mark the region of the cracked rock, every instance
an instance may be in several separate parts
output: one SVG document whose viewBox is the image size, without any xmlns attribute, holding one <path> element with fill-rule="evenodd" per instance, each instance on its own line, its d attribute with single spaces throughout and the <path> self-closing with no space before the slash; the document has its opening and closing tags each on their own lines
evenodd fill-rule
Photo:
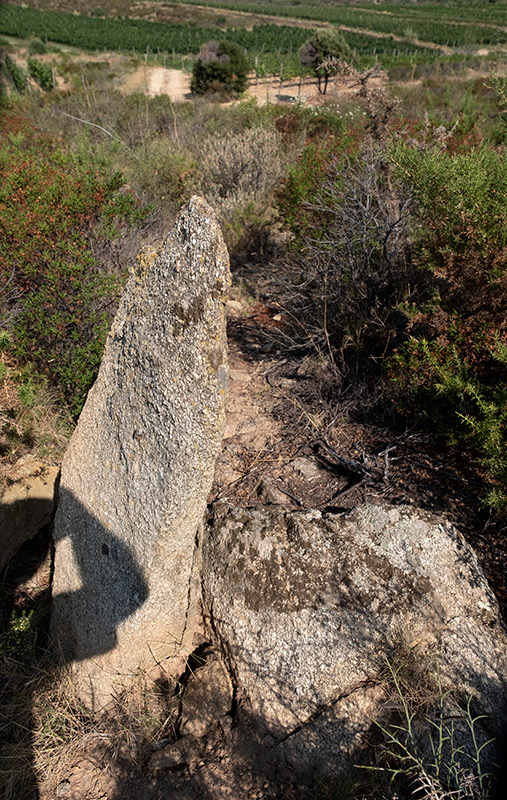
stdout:
<svg viewBox="0 0 507 800">
<path fill-rule="evenodd" d="M 184 735 L 192 734 L 200 738 L 221 722 L 222 718 L 230 712 L 232 701 L 232 686 L 230 678 L 220 659 L 216 656 L 211 656 L 206 661 L 205 665 L 192 674 L 186 686 L 182 701 L 182 714 L 180 726 L 180 733 Z"/>
<path fill-rule="evenodd" d="M 203 541 L 203 599 L 209 627 L 227 659 L 238 695 L 244 699 L 261 735 L 275 738 L 279 755 L 304 777 L 347 766 L 360 748 L 385 702 L 386 682 L 378 678 L 385 672 L 386 658 L 397 658 L 400 651 L 411 651 L 435 667 L 438 661 L 442 687 L 453 689 L 461 698 L 473 693 L 476 712 L 486 715 L 490 735 L 497 735 L 504 721 L 507 686 L 507 637 L 496 602 L 471 548 L 453 526 L 423 511 L 408 507 L 361 506 L 346 514 L 322 516 L 319 511 L 288 511 L 275 506 L 242 510 L 221 501 L 214 504 Z"/>
</svg>

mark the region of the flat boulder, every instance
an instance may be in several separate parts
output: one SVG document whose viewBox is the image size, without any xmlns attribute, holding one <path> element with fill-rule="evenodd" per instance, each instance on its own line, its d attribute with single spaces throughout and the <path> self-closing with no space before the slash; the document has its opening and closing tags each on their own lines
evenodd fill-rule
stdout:
<svg viewBox="0 0 507 800">
<path fill-rule="evenodd" d="M 153 666 L 160 661 L 190 650 L 198 603 L 194 589 L 198 585 L 199 552 L 197 542 L 225 422 L 224 406 L 228 372 L 225 327 L 225 306 L 230 279 L 227 251 L 214 214 L 205 201 L 195 196 L 186 206 L 159 251 L 145 252 L 130 275 L 106 344 L 99 374 L 92 388 L 63 461 L 59 502 L 55 523 L 55 557 L 51 630 L 53 639 L 64 661 L 71 664 L 77 690 L 88 706 L 101 707 L 136 669 Z"/>
<path fill-rule="evenodd" d="M 294 512 L 274 505 L 244 510 L 221 501 L 212 506 L 203 544 L 203 604 L 215 646 L 220 648 L 231 672 L 238 697 L 266 741 L 295 772 L 306 778 L 350 766 L 372 727 L 372 719 L 381 719 L 386 698 L 385 686 L 386 664 L 397 659 L 400 652 L 411 652 L 437 666 L 443 691 L 450 687 L 460 698 L 473 697 L 474 711 L 487 715 L 487 731 L 479 741 L 499 734 L 505 718 L 507 691 L 507 637 L 496 602 L 471 548 L 451 524 L 413 507 L 362 506 L 346 513 L 321 515 L 318 511 Z"/>
</svg>

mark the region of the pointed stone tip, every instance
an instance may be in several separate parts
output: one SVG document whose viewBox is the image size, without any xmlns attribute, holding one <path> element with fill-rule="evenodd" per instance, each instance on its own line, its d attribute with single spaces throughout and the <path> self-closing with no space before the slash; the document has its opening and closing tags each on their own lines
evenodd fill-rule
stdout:
<svg viewBox="0 0 507 800">
<path fill-rule="evenodd" d="M 180 218 L 187 215 L 198 220 L 203 218 L 214 221 L 218 226 L 217 216 L 213 208 L 204 197 L 196 194 L 192 196 L 185 206 L 183 206 L 180 212 Z"/>
<path fill-rule="evenodd" d="M 202 196 L 195 194 L 190 199 L 187 205 L 189 209 L 197 211 L 199 210 L 205 212 L 215 214 L 210 204 Z"/>
</svg>

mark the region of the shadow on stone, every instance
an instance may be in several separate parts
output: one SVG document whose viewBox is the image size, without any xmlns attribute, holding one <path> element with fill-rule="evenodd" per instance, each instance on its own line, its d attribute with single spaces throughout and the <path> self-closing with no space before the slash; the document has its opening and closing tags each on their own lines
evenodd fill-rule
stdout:
<svg viewBox="0 0 507 800">
<path fill-rule="evenodd" d="M 2 572 L 2 629 L 0 633 L 0 716 L 4 721 L 0 730 L 0 796 L 6 800 L 39 800 L 38 777 L 34 770 L 30 733 L 33 729 L 32 711 L 33 703 L 32 692 L 39 691 L 48 655 L 48 645 L 50 578 L 49 556 L 51 527 L 47 526 L 35 540 L 27 542 Z M 120 624 L 142 606 L 148 597 L 147 584 L 131 550 L 108 530 L 68 492 L 63 490 L 67 512 L 75 521 L 75 526 L 67 528 L 73 558 L 75 538 L 87 533 L 90 559 L 77 559 L 81 585 L 75 592 L 56 595 L 51 606 L 52 630 L 65 630 L 65 648 L 58 648 L 59 663 L 66 665 L 105 654 L 116 648 Z M 20 619 L 30 619 L 30 629 L 20 632 L 11 630 L 11 614 L 16 607 L 22 608 Z M 32 512 L 22 504 L 29 506 L 37 502 L 30 498 L 16 503 L 24 516 Z M 90 597 L 90 583 L 93 583 L 93 597 Z M 93 582 L 90 572 L 93 568 Z"/>
<path fill-rule="evenodd" d="M 61 489 L 60 503 L 65 507 L 66 521 L 65 530 L 68 534 L 70 549 L 67 554 L 75 561 L 82 586 L 75 591 L 60 593 L 53 597 L 51 625 L 54 639 L 65 662 L 75 662 L 108 653 L 117 646 L 119 625 L 144 604 L 148 597 L 148 585 L 130 548 L 97 520 L 77 499 L 69 490 Z M 86 549 L 82 548 L 82 541 L 86 538 Z M 62 538 L 55 538 L 56 547 Z M 79 539 L 80 547 L 75 545 Z"/>
</svg>

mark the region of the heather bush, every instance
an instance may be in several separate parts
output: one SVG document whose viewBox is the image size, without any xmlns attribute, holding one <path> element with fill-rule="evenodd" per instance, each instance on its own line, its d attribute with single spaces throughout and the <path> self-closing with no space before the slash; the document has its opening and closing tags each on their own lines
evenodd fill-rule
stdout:
<svg viewBox="0 0 507 800">
<path fill-rule="evenodd" d="M 416 147 L 401 144 L 394 148 L 392 155 L 397 174 L 411 189 L 417 204 L 417 239 L 421 262 L 435 270 L 443 271 L 448 281 L 452 282 L 460 294 L 472 285 L 479 289 L 500 279 L 506 268 L 507 218 L 505 211 L 505 198 L 507 194 L 507 158 L 484 146 L 463 154 L 453 154 L 444 149 L 432 147 L 422 151 Z"/>
<path fill-rule="evenodd" d="M 30 363 L 58 389 L 75 415 L 79 412 L 97 371 L 107 330 L 123 275 L 104 267 L 95 256 L 101 240 L 111 239 L 142 216 L 131 193 L 122 189 L 125 180 L 83 152 L 77 155 L 63 149 L 56 139 L 39 134 L 24 118 L 5 115 L 0 123 L 4 140 L 0 150 L 0 286 L 7 283 L 14 300 L 4 302 L 4 314 L 15 311 L 8 324 L 12 332 L 12 354 L 22 363 Z"/>
<path fill-rule="evenodd" d="M 264 238 L 273 221 L 273 210 L 271 204 L 271 196 L 282 175 L 283 161 L 280 136 L 273 128 L 258 127 L 244 130 L 236 135 L 212 136 L 204 140 L 201 150 L 202 176 L 201 186 L 205 195 L 216 211 L 224 232 L 227 243 L 234 256 L 238 248 L 242 251 L 261 246 Z"/>
<path fill-rule="evenodd" d="M 321 187 L 327 180 L 330 174 L 334 173 L 334 181 L 338 180 L 339 167 L 349 147 L 355 148 L 349 136 L 345 134 L 338 138 L 318 138 L 312 141 L 303 149 L 299 159 L 288 167 L 283 185 L 277 195 L 278 206 L 290 231 L 298 247 L 302 249 L 309 236 L 315 239 L 324 233 L 327 225 L 327 213 L 318 213 L 315 206 L 321 193 Z"/>
<path fill-rule="evenodd" d="M 389 362 L 390 381 L 401 389 L 401 406 L 412 414 L 416 409 L 421 421 L 434 431 L 445 434 L 450 444 L 473 452 L 484 473 L 487 487 L 485 502 L 499 509 L 507 506 L 507 347 L 505 335 L 501 336 L 493 326 L 479 323 L 470 324 L 455 315 L 443 326 L 443 331 L 434 341 L 422 336 L 411 338 Z"/>
<path fill-rule="evenodd" d="M 313 142 L 306 148 L 298 165 L 291 170 L 279 198 L 280 207 L 293 234 L 295 249 L 278 279 L 284 305 L 295 325 L 295 334 L 303 346 L 310 346 L 344 370 L 350 353 L 355 361 L 366 346 L 373 353 L 385 349 L 392 311 L 405 297 L 411 269 L 410 252 L 406 226 L 409 203 L 408 194 L 393 186 L 383 152 L 360 134 L 354 138 L 351 133 L 339 139 L 322 144 Z"/>
<path fill-rule="evenodd" d="M 504 455 L 507 438 L 506 346 L 507 224 L 504 201 L 507 194 L 507 158 L 485 147 L 463 154 L 453 154 L 438 147 L 422 148 L 398 145 L 392 153 L 397 173 L 411 189 L 414 199 L 412 222 L 416 260 L 419 268 L 432 278 L 426 282 L 439 299 L 425 308 L 425 292 L 418 291 L 417 309 L 408 326 L 410 337 L 389 364 L 389 375 L 400 390 L 400 406 L 414 410 L 436 430 L 445 435 L 451 444 L 470 451 L 481 466 L 488 486 L 486 501 L 499 508 L 507 503 L 507 463 Z"/>
</svg>

